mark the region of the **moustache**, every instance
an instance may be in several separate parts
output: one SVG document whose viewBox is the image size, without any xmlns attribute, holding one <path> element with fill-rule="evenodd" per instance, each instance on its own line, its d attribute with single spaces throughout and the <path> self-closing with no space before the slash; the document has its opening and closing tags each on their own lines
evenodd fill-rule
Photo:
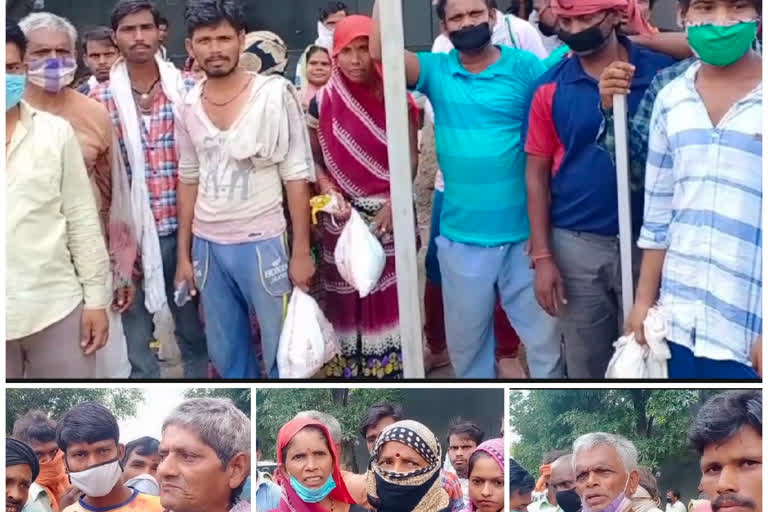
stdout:
<svg viewBox="0 0 768 512">
<path fill-rule="evenodd" d="M 137 44 L 131 47 L 132 50 L 139 49 L 150 49 L 149 45 L 141 44 Z"/>
<path fill-rule="evenodd" d="M 712 506 L 713 512 L 718 512 L 719 509 L 726 506 L 738 506 L 746 508 L 756 509 L 756 503 L 752 499 L 735 494 L 722 494 L 717 499 L 712 502 Z"/>
</svg>

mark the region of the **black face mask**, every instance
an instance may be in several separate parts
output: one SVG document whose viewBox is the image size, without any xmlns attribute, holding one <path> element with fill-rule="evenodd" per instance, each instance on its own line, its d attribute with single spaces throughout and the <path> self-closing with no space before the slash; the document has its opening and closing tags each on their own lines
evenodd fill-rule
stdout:
<svg viewBox="0 0 768 512">
<path fill-rule="evenodd" d="M 581 508 L 581 499 L 574 489 L 563 491 L 558 491 L 556 494 L 556 501 L 559 507 L 565 512 L 578 512 Z"/>
<path fill-rule="evenodd" d="M 589 53 L 600 48 L 610 36 L 611 32 L 604 34 L 601 28 L 601 26 L 608 16 L 607 14 L 601 21 L 589 28 L 577 33 L 571 33 L 560 29 L 558 32 L 558 37 L 573 51 L 577 53 Z"/>
<path fill-rule="evenodd" d="M 440 471 L 437 471 L 431 478 L 421 485 L 415 486 L 400 485 L 385 481 L 380 475 L 374 474 L 376 482 L 376 491 L 378 499 L 370 495 L 368 497 L 370 502 L 378 512 L 409 512 L 413 510 L 427 493 L 440 475 Z"/>
<path fill-rule="evenodd" d="M 545 23 L 539 19 L 538 23 L 537 21 L 539 32 L 545 37 L 549 37 L 553 36 L 557 34 L 557 25 L 549 25 Z"/>
<path fill-rule="evenodd" d="M 489 22 L 485 22 L 478 25 L 467 27 L 450 33 L 449 38 L 456 49 L 461 52 L 476 52 L 485 48 L 491 42 L 491 31 Z"/>
</svg>

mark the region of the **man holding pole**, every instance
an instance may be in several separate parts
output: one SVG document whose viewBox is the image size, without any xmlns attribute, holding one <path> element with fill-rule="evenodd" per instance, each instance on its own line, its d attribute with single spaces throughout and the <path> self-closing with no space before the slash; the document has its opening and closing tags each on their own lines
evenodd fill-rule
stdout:
<svg viewBox="0 0 768 512">
<path fill-rule="evenodd" d="M 531 226 L 531 255 L 535 269 L 535 290 L 538 301 L 549 314 L 560 317 L 566 341 L 566 364 L 570 378 L 603 378 L 611 355 L 611 344 L 619 337 L 622 289 L 617 184 L 617 171 L 609 156 L 598 148 L 595 139 L 602 120 L 597 81 L 606 67 L 616 60 L 627 60 L 636 67 L 636 75 L 628 99 L 629 114 L 634 113 L 644 93 L 657 71 L 673 64 L 671 58 L 636 46 L 625 37 L 618 34 L 617 29 L 627 15 L 634 32 L 647 34 L 650 30 L 633 0 L 584 0 L 567 8 L 554 0 L 551 8 L 559 20 L 559 36 L 571 49 L 576 57 L 563 60 L 541 79 L 532 101 L 525 149 L 528 155 L 527 169 L 528 207 Z M 643 195 L 635 193 L 631 202 L 637 209 Z M 638 213 L 633 231 L 640 227 Z"/>
<path fill-rule="evenodd" d="M 752 48 L 760 21 L 761 7 L 760 1 L 708 0 L 679 0 L 690 44 L 700 59 L 659 93 L 650 122 L 644 222 L 639 244 L 644 251 L 636 304 L 627 327 L 643 342 L 642 324 L 650 307 L 658 300 L 666 318 L 670 350 L 669 375 L 670 379 L 757 378 L 750 361 L 752 347 L 762 330 L 762 226 L 762 59 Z"/>
<path fill-rule="evenodd" d="M 438 255 L 442 277 L 447 345 L 457 378 L 493 378 L 495 374 L 493 331 L 493 312 L 497 289 L 504 309 L 526 345 L 531 376 L 535 378 L 560 378 L 563 374 L 559 332 L 556 320 L 545 313 L 536 302 L 531 285 L 533 278 L 525 248 L 529 235 L 523 174 L 524 160 L 521 136 L 529 98 L 536 80 L 544 71 L 543 65 L 533 54 L 514 48 L 491 45 L 491 28 L 497 15 L 490 0 L 440 0 L 436 7 L 442 26 L 456 49 L 447 54 L 405 52 L 406 83 L 428 97 L 435 111 L 437 155 L 445 180 L 445 192 L 441 222 L 441 236 L 437 239 Z M 370 42 L 370 50 L 374 60 L 381 60 L 381 39 L 377 2 L 374 7 L 374 27 Z"/>
</svg>

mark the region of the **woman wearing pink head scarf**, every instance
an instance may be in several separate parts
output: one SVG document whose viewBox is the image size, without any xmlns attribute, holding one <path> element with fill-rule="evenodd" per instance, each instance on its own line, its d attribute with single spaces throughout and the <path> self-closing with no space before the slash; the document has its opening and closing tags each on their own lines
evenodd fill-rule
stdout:
<svg viewBox="0 0 768 512">
<path fill-rule="evenodd" d="M 504 440 L 499 438 L 488 440 L 479 445 L 472 454 L 469 461 L 469 482 L 470 512 L 501 512 L 504 508 Z"/>
</svg>

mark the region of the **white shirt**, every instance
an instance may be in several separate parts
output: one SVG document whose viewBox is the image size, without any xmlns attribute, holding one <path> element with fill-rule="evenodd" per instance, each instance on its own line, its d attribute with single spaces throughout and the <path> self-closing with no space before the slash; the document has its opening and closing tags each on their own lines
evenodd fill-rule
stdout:
<svg viewBox="0 0 768 512">
<path fill-rule="evenodd" d="M 679 500 L 673 504 L 669 503 L 666 504 L 666 512 L 687 512 L 687 509 L 685 505 Z"/>
</svg>

